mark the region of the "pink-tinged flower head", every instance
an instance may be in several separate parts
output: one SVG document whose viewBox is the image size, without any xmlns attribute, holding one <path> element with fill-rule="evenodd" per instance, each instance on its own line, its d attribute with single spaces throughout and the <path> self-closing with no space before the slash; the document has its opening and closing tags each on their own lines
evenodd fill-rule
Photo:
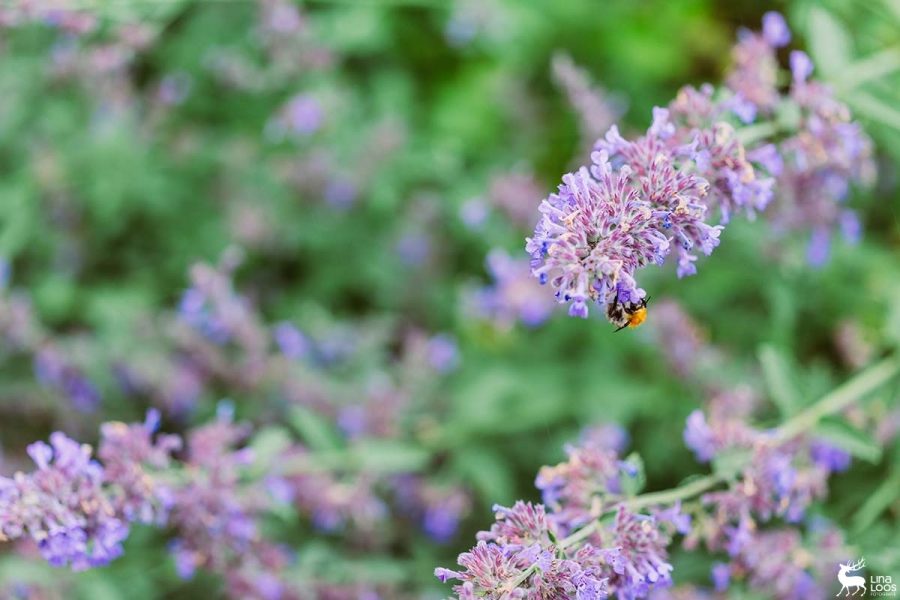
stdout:
<svg viewBox="0 0 900 600">
<path fill-rule="evenodd" d="M 638 301 L 646 295 L 638 286 L 633 276 L 636 270 L 650 263 L 662 263 L 668 250 L 669 242 L 656 227 L 656 219 L 648 203 L 640 199 L 638 193 L 630 184 L 631 169 L 626 166 L 614 172 L 605 154 L 599 153 L 596 158 L 592 178 L 586 167 L 565 176 L 557 194 L 552 195 L 541 203 L 542 217 L 536 228 L 534 237 L 528 239 L 526 248 L 532 257 L 532 273 L 543 282 L 548 282 L 554 288 L 559 302 L 570 304 L 569 315 L 587 318 L 588 302 L 595 302 L 604 308 L 613 302 Z"/>
<path fill-rule="evenodd" d="M 128 535 L 128 524 L 117 509 L 114 492 L 105 486 L 105 473 L 103 467 L 93 459 L 90 446 L 78 443 L 57 431 L 50 438 L 50 444 L 37 442 L 29 446 L 28 452 L 39 469 L 29 474 L 18 473 L 12 478 L 0 478 L 0 540 L 4 541 L 27 537 L 36 542 L 43 557 L 53 566 L 70 566 L 74 570 L 82 570 L 106 564 L 122 554 L 122 542 Z"/>
<path fill-rule="evenodd" d="M 619 591 L 620 597 L 643 597 L 652 586 L 665 587 L 671 584 L 672 565 L 667 561 L 668 555 L 666 548 L 670 539 L 660 532 L 656 522 L 652 517 L 632 513 L 621 506 L 617 513 L 614 528 L 614 543 L 619 551 L 619 562 L 614 574 L 610 579 L 610 584 Z"/>
<path fill-rule="evenodd" d="M 469 311 L 477 316 L 491 320 L 498 328 L 505 329 L 511 328 L 517 321 L 528 327 L 537 327 L 549 318 L 556 305 L 553 300 L 532 276 L 528 258 L 514 259 L 504 250 L 494 249 L 489 252 L 486 261 L 486 267 L 493 281 L 491 285 L 470 292 L 466 298 Z"/>
</svg>

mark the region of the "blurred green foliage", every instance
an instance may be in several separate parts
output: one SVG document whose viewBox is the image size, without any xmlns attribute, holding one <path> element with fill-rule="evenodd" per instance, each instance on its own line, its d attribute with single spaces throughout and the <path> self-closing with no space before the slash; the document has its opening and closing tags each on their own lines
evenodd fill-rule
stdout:
<svg viewBox="0 0 900 600">
<path fill-rule="evenodd" d="M 186 284 L 186 269 L 197 260 L 213 261 L 234 241 L 248 252 L 236 281 L 266 316 L 312 327 L 324 320 L 381 318 L 458 336 L 463 363 L 447 384 L 448 406 L 440 437 L 455 477 L 474 488 L 479 505 L 451 546 L 437 548 L 419 535 L 396 559 L 358 564 L 384 577 L 410 578 L 438 594 L 446 592 L 430 579 L 434 564 L 449 564 L 487 524 L 490 504 L 537 498 L 532 483 L 537 467 L 562 460 L 562 445 L 587 424 L 611 420 L 625 425 L 645 463 L 649 489 L 669 488 L 699 469 L 680 440 L 684 418 L 701 401 L 699 388 L 672 376 L 647 330 L 614 335 L 605 323 L 556 317 L 540 329 L 500 332 L 466 317 L 459 308 L 461 285 L 485 280 L 484 257 L 493 246 L 520 253 L 526 232 L 495 217 L 478 233 L 463 227 L 458 210 L 466 200 L 484 194 L 494 173 L 532 168 L 548 192 L 573 163 L 579 138 L 575 115 L 549 79 L 553 51 L 566 50 L 604 86 L 628 99 L 624 130 L 645 129 L 652 106 L 667 103 L 680 85 L 719 79 L 737 26 L 755 27 L 765 9 L 782 8 L 824 75 L 838 86 L 856 72 L 849 66 L 877 52 L 900 49 L 900 5 L 894 0 L 799 0 L 774 6 L 758 2 L 582 0 L 484 3 L 493 13 L 465 43 L 451 43 L 445 30 L 464 3 L 312 2 L 305 4 L 311 38 L 334 56 L 332 67 L 266 77 L 266 53 L 251 33 L 257 9 L 253 2 L 182 2 L 133 4 L 159 33 L 153 45 L 137 55 L 124 77 L 131 89 L 118 91 L 114 79 L 54 76 L 52 64 L 62 42 L 53 31 L 37 25 L 5 33 L 0 52 L 0 254 L 12 262 L 13 285 L 31 292 L 41 319 L 60 335 L 87 334 L 117 352 L 132 352 L 128 333 L 140 315 L 173 308 Z M 815 272 L 803 262 L 804 240 L 790 240 L 772 257 L 765 220 L 730 226 L 713 258 L 702 263 L 699 276 L 678 282 L 669 268 L 650 273 L 644 285 L 655 298 L 674 297 L 703 325 L 709 340 L 727 350 L 734 373 L 767 374 L 775 407 L 811 402 L 849 374 L 835 347 L 834 332 L 844 322 L 856 323 L 875 352 L 900 344 L 900 225 L 896 166 L 900 156 L 900 88 L 895 72 L 863 82 L 845 97 L 878 143 L 881 170 L 878 188 L 851 200 L 862 212 L 866 233 L 859 247 L 837 246 L 829 265 Z M 895 447 L 835 479 L 825 513 L 849 528 L 861 551 L 900 572 L 897 485 L 900 451 Z M 168 565 L 161 534 L 142 529 L 128 541 L 125 557 L 106 569 L 76 576 L 54 570 L 53 577 L 71 578 L 84 598 L 199 597 L 216 588 L 208 578 L 182 584 Z M 7 453 L 71 421 L 48 406 L 24 412 L 17 404 L 21 390 L 35 387 L 29 364 L 11 359 L 0 363 L 0 420 L 28 432 L 3 433 Z M 359 196 L 351 208 L 340 211 L 283 177 L 318 149 L 325 149 L 329 168 L 353 181 Z M 323 129 L 304 139 L 272 139 L 265 134 L 268 119 L 297 91 L 321 100 L 326 114 Z M 150 99 L 163 78 L 176 72 L 190 77 L 190 91 L 179 106 L 160 110 Z M 428 237 L 433 252 L 423 265 L 405 264 L 396 244 L 408 233 Z M 0 560 L 0 577 L 48 577 L 46 568 L 5 555 Z M 210 65 L 229 60 L 263 82 L 228 86 Z M 102 418 L 135 418 L 143 409 L 110 392 L 106 396 Z M 705 582 L 707 558 L 679 556 L 675 572 Z M 313 568 L 329 564 L 330 547 L 310 542 L 299 559 Z M 250 239 L 239 231 L 250 215 L 263 223 L 264 236 Z M 239 413 L 254 417 L 257 399 L 236 397 Z M 384 134 L 398 137 L 396 148 L 384 150 Z M 897 389 L 876 402 L 896 406 Z M 109 8 L 108 25 L 127 16 Z"/>
</svg>

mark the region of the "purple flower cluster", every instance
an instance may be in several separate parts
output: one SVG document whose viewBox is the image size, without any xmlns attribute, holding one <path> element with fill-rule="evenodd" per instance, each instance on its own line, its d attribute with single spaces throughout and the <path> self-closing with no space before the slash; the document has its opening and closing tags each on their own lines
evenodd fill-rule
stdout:
<svg viewBox="0 0 900 600">
<path fill-rule="evenodd" d="M 717 531 L 717 537 L 708 539 L 711 546 L 717 548 L 727 547 L 733 555 L 740 551 L 743 533 L 756 526 L 753 519 L 767 521 L 777 516 L 791 522 L 799 522 L 812 502 L 825 496 L 828 476 L 833 472 L 846 470 L 849 465 L 849 455 L 823 440 L 800 438 L 783 443 L 775 441 L 771 432 L 752 428 L 742 417 L 719 416 L 708 422 L 703 413 L 697 409 L 689 416 L 684 433 L 685 442 L 700 462 L 709 462 L 722 455 L 742 457 L 742 465 L 737 471 L 735 484 L 725 491 L 711 493 L 704 497 L 704 501 L 716 507 L 716 517 L 722 526 Z"/>
<path fill-rule="evenodd" d="M 0 27 L 4 28 L 21 26 L 30 23 L 35 23 L 55 28 L 72 35 L 82 35 L 91 33 L 99 26 L 99 20 L 96 14 L 89 11 L 81 10 L 67 2 L 61 2 L 41 0 L 22 0 L 21 2 L 11 3 L 0 8 Z"/>
<path fill-rule="evenodd" d="M 30 474 L 18 472 L 11 478 L 0 478 L 0 540 L 7 541 L 27 537 L 36 542 L 43 557 L 54 566 L 70 565 L 76 571 L 107 564 L 123 553 L 121 544 L 128 535 L 130 521 L 152 522 L 163 516 L 169 501 L 164 489 L 153 481 L 148 473 L 167 467 L 170 453 L 178 447 L 178 439 L 171 436 L 159 436 L 155 442 L 151 438 L 157 417 L 151 413 L 146 424 L 129 426 L 119 423 L 110 423 L 104 426 L 99 456 L 108 461 L 104 465 L 93 459 L 91 446 L 73 441 L 58 431 L 50 436 L 50 444 L 36 442 L 28 447 L 28 453 L 38 468 Z"/>
<path fill-rule="evenodd" d="M 325 116 L 320 102 L 315 98 L 307 94 L 301 93 L 292 97 L 280 111 L 277 117 L 272 124 L 272 130 L 280 136 L 288 134 L 300 136 L 309 136 L 319 130 L 323 123 Z"/>
<path fill-rule="evenodd" d="M 239 250 L 224 253 L 222 265 L 217 268 L 201 263 L 196 264 L 191 270 L 192 286 L 184 292 L 179 305 L 179 315 L 182 321 L 216 344 L 236 343 L 250 354 L 261 352 L 267 341 L 260 332 L 264 329 L 255 320 L 255 316 L 245 298 L 235 292 L 232 285 L 231 273 L 238 265 L 241 259 Z"/>
<path fill-rule="evenodd" d="M 515 259 L 503 250 L 495 249 L 488 254 L 486 261 L 487 270 L 493 280 L 491 285 L 470 292 L 466 298 L 467 307 L 472 315 L 491 321 L 500 329 L 509 329 L 518 321 L 529 327 L 537 327 L 548 319 L 554 309 L 555 304 L 532 277 L 527 259 Z"/>
<path fill-rule="evenodd" d="M 83 412 L 90 412 L 97 409 L 101 400 L 100 394 L 98 390 L 77 366 L 68 361 L 64 353 L 53 345 L 45 344 L 37 351 L 34 358 L 34 368 L 37 379 L 43 385 L 67 398 L 76 409 Z"/>
<path fill-rule="evenodd" d="M 587 318 L 589 303 L 595 302 L 604 307 L 617 302 L 639 302 L 646 294 L 638 288 L 634 276 L 636 270 L 650 263 L 662 263 L 669 250 L 669 242 L 658 226 L 651 205 L 642 199 L 630 183 L 632 169 L 626 165 L 614 171 L 606 153 L 597 152 L 593 176 L 586 167 L 565 176 L 557 194 L 553 194 L 541 203 L 542 218 L 535 231 L 534 237 L 528 239 L 526 249 L 531 255 L 532 272 L 543 283 L 549 282 L 557 291 L 558 301 L 570 304 L 569 315 Z"/>
<path fill-rule="evenodd" d="M 554 82 L 566 95 L 568 102 L 575 110 L 579 119 L 579 127 L 584 144 L 588 149 L 596 139 L 604 134 L 624 113 L 623 103 L 598 86 L 592 83 L 588 72 L 577 65 L 567 53 L 557 53 L 552 57 L 551 71 Z"/>
<path fill-rule="evenodd" d="M 68 404 L 80 412 L 92 412 L 98 408 L 102 399 L 101 392 L 82 367 L 86 349 L 79 340 L 71 346 L 48 341 L 49 334 L 35 316 L 31 302 L 27 296 L 9 291 L 0 286 L 0 335 L 14 353 L 30 355 L 36 379 L 47 392 L 65 399 Z"/>
<path fill-rule="evenodd" d="M 708 255 L 718 245 L 721 226 L 707 224 L 707 212 L 714 201 L 724 214 L 733 206 L 745 206 L 761 202 L 748 188 L 755 180 L 749 163 L 734 160 L 742 151 L 728 126 L 693 133 L 693 140 L 680 139 L 666 109 L 657 109 L 647 135 L 631 143 L 620 136 L 615 126 L 596 144 L 592 167 L 565 176 L 558 192 L 541 203 L 542 218 L 526 247 L 532 258 L 532 272 L 540 281 L 556 287 L 558 301 L 570 304 L 569 315 L 587 317 L 589 302 L 604 308 L 629 303 L 639 303 L 646 295 L 635 279 L 636 271 L 650 264 L 662 264 L 670 253 L 673 240 L 678 245 L 678 276 L 695 274 L 696 249 Z"/>
<path fill-rule="evenodd" d="M 623 442 L 620 431 L 605 429 L 586 433 L 582 444 L 568 449 L 569 460 L 554 467 L 544 467 L 538 475 L 536 484 L 543 494 L 543 504 L 518 502 L 511 508 L 495 506 L 495 522 L 489 531 L 479 532 L 477 546 L 458 557 L 459 570 L 437 568 L 434 574 L 442 581 L 459 580 L 453 590 L 461 600 L 482 597 L 595 599 L 615 594 L 620 598 L 644 598 L 653 590 L 671 585 L 671 570 L 666 549 L 674 532 L 688 533 L 691 519 L 681 514 L 678 506 L 665 511 L 654 510 L 648 515 L 629 510 L 621 495 L 621 478 L 635 476 L 631 466 L 620 460 L 616 450 Z"/>
<path fill-rule="evenodd" d="M 733 67 L 726 79 L 727 86 L 718 97 L 710 86 L 683 89 L 670 107 L 675 121 L 694 127 L 707 127 L 732 115 L 749 127 L 746 158 L 774 178 L 774 202 L 769 217 L 775 232 L 810 231 L 808 258 L 813 265 L 821 265 L 827 260 L 829 243 L 834 231 L 840 231 L 848 241 L 855 242 L 861 234 L 859 219 L 843 205 L 852 184 L 870 184 L 874 176 L 871 143 L 859 124 L 852 121 L 848 108 L 836 99 L 828 86 L 810 78 L 814 67 L 807 55 L 797 50 L 790 52 L 789 87 L 783 92 L 777 52 L 791 41 L 791 34 L 784 19 L 776 13 L 766 13 L 762 33 L 743 31 L 733 53 Z M 766 139 L 755 139 L 754 129 L 771 130 Z"/>
<path fill-rule="evenodd" d="M 280 579 L 278 572 L 289 560 L 283 549 L 263 538 L 259 530 L 258 518 L 268 507 L 268 498 L 260 488 L 242 485 L 240 481 L 242 470 L 252 465 L 254 457 L 250 449 L 237 447 L 249 435 L 249 426 L 233 423 L 230 408 L 222 404 L 216 420 L 192 431 L 188 436 L 181 483 L 172 495 L 172 505 L 168 522 L 178 533 L 171 544 L 178 574 L 184 578 L 191 578 L 197 569 L 204 568 L 224 576 L 236 596 L 276 599 L 283 596 L 285 585 Z"/>
<path fill-rule="evenodd" d="M 436 382 L 459 365 L 460 355 L 453 336 L 410 329 L 400 333 L 376 324 L 317 325 L 309 331 L 284 320 L 269 327 L 232 280 L 239 256 L 230 250 L 217 267 L 201 264 L 192 269 L 193 285 L 177 314 L 135 323 L 141 350 L 125 356 L 86 344 L 86 351 L 108 363 L 123 392 L 136 400 L 153 402 L 180 423 L 191 416 L 197 396 L 213 394 L 222 387 L 243 390 L 250 395 L 284 397 L 286 411 L 300 410 L 333 429 L 334 455 L 350 458 L 322 468 L 317 450 L 289 439 L 263 464 L 244 445 L 251 433 L 250 424 L 235 424 L 226 407 L 213 422 L 188 430 L 184 437 L 157 434 L 161 415 L 152 409 L 144 424 L 103 423 L 96 461 L 90 459 L 90 449 L 54 433 L 52 448 L 39 443 L 30 450 L 40 468 L 34 473 L 3 480 L 0 507 L 3 540 L 30 538 L 53 565 L 69 564 L 81 570 L 115 559 L 132 522 L 166 527 L 172 534 L 170 548 L 178 573 L 185 578 L 202 569 L 226 578 L 232 597 L 273 598 L 303 597 L 286 575 L 293 557 L 266 534 L 262 521 L 287 510 L 321 530 L 346 537 L 347 546 L 377 548 L 393 543 L 390 522 L 410 519 L 429 537 L 446 543 L 470 509 L 469 492 L 455 484 L 436 484 L 413 466 L 372 472 L 354 462 L 371 440 L 400 440 L 434 426 L 434 413 L 411 401 L 436 392 Z M 23 297 L 4 293 L 0 297 L 0 325 L 15 352 L 38 353 L 46 336 Z M 310 588 L 339 599 L 374 590 L 362 584 L 325 582 L 309 582 Z M 68 364 L 67 345 L 58 345 L 56 360 Z"/>
<path fill-rule="evenodd" d="M 647 134 L 631 142 L 622 137 L 615 125 L 595 144 L 591 167 L 565 175 L 557 193 L 551 195 L 540 204 L 541 217 L 531 238 L 526 239 L 534 276 L 555 288 L 558 302 L 569 304 L 569 315 L 585 318 L 591 302 L 612 316 L 619 305 L 638 304 L 646 295 L 635 279 L 637 271 L 650 264 L 662 264 L 672 251 L 676 251 L 678 277 L 695 274 L 698 252 L 708 256 L 718 245 L 722 229 L 736 213 L 752 218 L 777 198 L 774 222 L 778 227 L 808 227 L 813 231 L 810 260 L 817 264 L 826 255 L 830 229 L 837 225 L 851 238 L 858 237 L 859 225 L 855 216 L 839 207 L 852 181 L 867 181 L 871 176 L 870 144 L 858 124 L 851 122 L 847 108 L 834 99 L 828 87 L 808 79 L 813 65 L 799 50 L 791 54 L 792 84 L 786 95 L 778 87 L 777 49 L 790 41 L 790 33 L 780 14 L 766 14 L 762 34 L 744 32 L 734 51 L 734 69 L 722 91 L 709 86 L 683 88 L 667 109 L 656 108 Z M 767 135 L 760 141 L 734 128 L 742 123 L 763 129 Z M 789 109 L 800 116 L 786 126 L 778 115 Z M 749 148 L 741 141 L 750 137 Z"/>
<path fill-rule="evenodd" d="M 31 474 L 18 473 L 12 478 L 0 479 L 0 514 L 2 518 L 2 537 L 4 541 L 27 536 L 37 543 L 43 557 L 54 566 L 71 565 L 74 570 L 81 570 L 106 564 L 122 554 L 121 542 L 128 536 L 128 524 L 117 516 L 112 499 L 104 488 L 104 473 L 102 467 L 91 459 L 91 447 L 79 444 L 58 432 L 50 436 L 51 446 L 41 441 L 28 446 L 28 453 L 39 469 Z"/>
<path fill-rule="evenodd" d="M 458 488 L 432 483 L 420 476 L 404 475 L 393 480 L 392 486 L 398 505 L 406 509 L 410 517 L 420 522 L 423 530 L 429 537 L 439 543 L 447 543 L 456 535 L 460 522 L 468 513 L 471 507 L 471 500 L 468 494 Z"/>
<path fill-rule="evenodd" d="M 160 423 L 160 413 L 152 408 L 148 413 L 144 423 L 130 425 L 120 422 L 106 422 L 101 427 L 101 440 L 97 455 L 103 465 L 106 479 L 115 483 L 117 490 L 116 510 L 128 521 L 163 524 L 174 501 L 171 487 L 153 475 L 166 471 L 171 466 L 171 456 L 182 448 L 180 436 L 168 434 L 157 434 Z"/>
</svg>

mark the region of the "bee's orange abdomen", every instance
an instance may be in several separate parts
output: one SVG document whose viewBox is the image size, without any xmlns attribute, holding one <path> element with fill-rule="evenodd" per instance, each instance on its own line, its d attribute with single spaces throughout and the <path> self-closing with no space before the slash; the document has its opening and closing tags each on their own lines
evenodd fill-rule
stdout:
<svg viewBox="0 0 900 600">
<path fill-rule="evenodd" d="M 642 307 L 629 314 L 628 319 L 628 327 L 632 328 L 640 326 L 646 319 L 647 313 L 647 309 L 644 307 Z"/>
</svg>

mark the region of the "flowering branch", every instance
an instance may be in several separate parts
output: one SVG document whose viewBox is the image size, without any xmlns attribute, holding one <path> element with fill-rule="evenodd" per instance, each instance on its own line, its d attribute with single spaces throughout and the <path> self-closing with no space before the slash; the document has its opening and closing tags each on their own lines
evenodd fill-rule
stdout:
<svg viewBox="0 0 900 600">
<path fill-rule="evenodd" d="M 768 210 L 785 230 L 810 227 L 808 258 L 813 265 L 826 261 L 832 231 L 837 228 L 851 241 L 858 237 L 859 225 L 854 213 L 840 207 L 851 183 L 869 183 L 874 171 L 869 140 L 827 86 L 810 79 L 814 65 L 803 51 L 790 52 L 790 76 L 779 67 L 778 49 L 787 46 L 792 36 L 782 16 L 767 12 L 761 33 L 743 35 L 733 50 L 734 66 L 723 87 L 684 87 L 667 107 L 654 109 L 652 123 L 645 135 L 633 141 L 623 138 L 615 125 L 595 144 L 590 165 L 563 176 L 559 189 L 540 204 L 541 215 L 532 237 L 525 239 L 533 276 L 554 288 L 557 301 L 569 305 L 569 316 L 587 318 L 590 304 L 595 304 L 617 328 L 636 327 L 645 320 L 647 292 L 638 286 L 637 271 L 652 264 L 661 265 L 674 253 L 679 277 L 694 275 L 699 253 L 709 256 L 720 243 L 721 232 L 735 214 L 753 218 L 775 200 L 776 210 Z M 893 54 L 873 58 L 869 68 L 878 73 L 892 66 Z M 786 94 L 780 86 L 784 79 L 791 83 Z"/>
<path fill-rule="evenodd" d="M 544 492 L 545 506 L 518 503 L 512 508 L 496 507 L 497 521 L 490 531 L 478 533 L 479 545 L 471 552 L 460 555 L 461 572 L 437 568 L 436 575 L 444 581 L 453 577 L 464 582 L 455 589 L 462 599 L 471 597 L 479 591 L 511 593 L 523 587 L 543 592 L 566 590 L 582 594 L 583 589 L 602 589 L 601 598 L 613 588 L 641 598 L 653 583 L 668 583 L 671 566 L 665 562 L 665 549 L 674 530 L 685 534 L 691 531 L 690 517 L 680 513 L 681 502 L 704 495 L 704 504 L 711 504 L 726 520 L 717 530 L 727 532 L 729 553 L 740 553 L 753 526 L 744 510 L 738 527 L 725 526 L 733 503 L 748 501 L 762 516 L 771 515 L 770 496 L 781 510 L 799 511 L 810 499 L 806 492 L 793 489 L 792 467 L 784 462 L 786 449 L 799 435 L 811 432 L 821 419 L 845 409 L 900 374 L 900 360 L 892 355 L 850 379 L 768 434 L 752 435 L 740 430 L 728 434 L 751 440 L 757 449 L 739 459 L 731 470 L 699 477 L 672 489 L 621 499 L 620 477 L 628 472 L 609 440 L 589 440 L 582 447 L 571 449 L 569 463 L 543 468 L 536 483 Z M 690 418 L 685 438 L 696 452 L 714 443 L 713 434 Z M 712 492 L 721 484 L 730 482 L 735 489 Z M 635 514 L 641 509 L 650 509 L 650 516 Z M 771 478 L 776 478 L 776 489 L 769 490 Z"/>
<path fill-rule="evenodd" d="M 822 418 L 837 413 L 851 405 L 866 395 L 892 379 L 900 372 L 900 359 L 895 356 L 890 356 L 851 379 L 793 417 L 777 428 L 773 437 L 772 443 L 777 444 L 785 442 L 801 433 L 810 431 Z"/>
</svg>

